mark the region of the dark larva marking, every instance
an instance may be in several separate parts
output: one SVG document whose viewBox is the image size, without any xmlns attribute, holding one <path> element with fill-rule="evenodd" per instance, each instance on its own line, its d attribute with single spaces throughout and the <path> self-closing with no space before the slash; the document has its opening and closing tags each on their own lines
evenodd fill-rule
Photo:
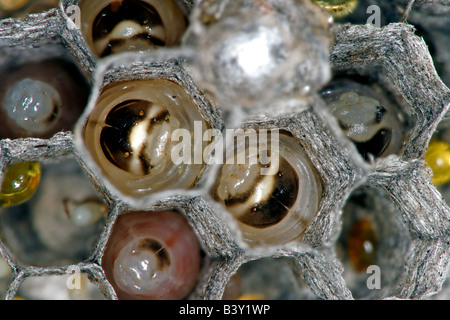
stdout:
<svg viewBox="0 0 450 320">
<path fill-rule="evenodd" d="M 169 255 L 167 251 L 163 245 L 158 241 L 150 238 L 146 238 L 141 240 L 139 244 L 139 248 L 144 250 L 148 250 L 152 252 L 158 257 L 159 263 L 159 268 L 162 270 L 167 267 L 170 267 L 171 263 Z"/>
<path fill-rule="evenodd" d="M 387 111 L 383 106 L 378 106 L 377 109 L 375 120 L 376 123 L 380 123 L 382 120 L 382 118 Z"/>
</svg>

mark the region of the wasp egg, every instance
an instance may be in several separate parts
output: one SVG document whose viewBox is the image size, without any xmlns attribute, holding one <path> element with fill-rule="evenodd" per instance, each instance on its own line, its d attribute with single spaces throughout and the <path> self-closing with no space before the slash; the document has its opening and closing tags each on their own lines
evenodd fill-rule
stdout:
<svg viewBox="0 0 450 320">
<path fill-rule="evenodd" d="M 190 143 L 196 124 L 203 132 L 207 126 L 195 104 L 185 90 L 173 81 L 159 79 L 157 80 L 140 80 L 116 83 L 108 86 L 101 93 L 95 108 L 89 118 L 84 131 L 84 138 L 87 148 L 93 155 L 95 160 L 100 166 L 105 176 L 119 189 L 128 195 L 135 196 L 145 195 L 171 187 L 176 188 L 187 189 L 194 186 L 203 167 L 203 160 L 195 163 L 194 154 L 195 147 L 189 148 L 189 153 L 194 155 L 188 159 L 184 158 L 189 154 L 183 154 L 184 161 L 177 162 L 173 154 L 180 144 L 194 146 Z M 178 132 L 188 133 L 187 141 L 176 141 L 171 138 Z"/>
<path fill-rule="evenodd" d="M 199 245 L 196 236 L 183 216 L 177 212 L 171 211 L 163 212 L 133 212 L 119 216 L 114 226 L 106 247 L 102 262 L 107 278 L 116 291 L 119 299 L 173 300 L 185 298 L 195 286 L 200 268 L 201 254 Z"/>
<path fill-rule="evenodd" d="M 4 117 L 0 118 L 0 123 L 7 124 L 0 126 L 0 138 L 12 138 L 10 139 L 29 137 L 48 138 L 58 132 L 72 130 L 74 124 L 82 112 L 86 104 L 90 90 L 87 80 L 76 65 L 67 60 L 59 59 L 51 59 L 9 67 L 1 76 L 0 99 L 2 105 L 0 112 Z"/>
<path fill-rule="evenodd" d="M 402 140 L 403 136 L 402 129 L 403 125 L 399 114 L 395 109 L 382 95 L 368 87 L 357 83 L 343 81 L 342 85 L 340 84 L 333 84 L 322 91 L 322 95 L 325 99 L 332 113 L 337 119 L 340 126 L 348 138 L 353 141 L 361 155 L 368 161 L 371 157 L 377 158 L 398 153 L 402 146 Z"/>
<path fill-rule="evenodd" d="M 330 13 L 333 17 L 337 19 L 342 18 L 354 12 L 354 11 L 358 5 L 359 0 L 312 0 L 312 2 L 318 5 Z"/>
<path fill-rule="evenodd" d="M 317 173 L 313 167 L 299 143 L 295 138 L 285 133 L 279 133 L 278 138 L 271 136 L 271 143 L 265 144 L 258 144 L 258 139 L 250 139 L 248 143 L 244 138 L 236 144 L 236 152 L 230 155 L 221 169 L 216 183 L 212 191 L 212 195 L 215 200 L 224 205 L 238 222 L 242 230 L 243 238 L 252 244 L 260 244 L 264 243 L 277 244 L 299 239 L 317 213 L 321 195 L 321 183 Z M 266 160 L 262 161 L 266 155 L 270 155 Z"/>
<path fill-rule="evenodd" d="M 373 223 L 368 219 L 363 218 L 355 222 L 351 229 L 347 239 L 347 251 L 349 259 L 357 272 L 365 272 L 369 266 L 373 264 L 375 260 L 377 245 L 377 239 Z"/>
<path fill-rule="evenodd" d="M 99 1 L 84 1 L 80 3 L 82 31 L 87 42 L 98 57 L 103 57 L 120 52 L 133 51 L 145 51 L 164 46 L 174 46 L 179 44 L 187 26 L 186 19 L 179 7 L 173 0 L 133 0 L 113 1 L 109 0 Z"/>
<path fill-rule="evenodd" d="M 448 183 L 450 180 L 450 145 L 443 141 L 432 141 L 429 145 L 425 155 L 425 160 L 428 166 L 432 169 L 433 175 L 432 182 L 436 185 L 442 185 Z"/>
<path fill-rule="evenodd" d="M 15 206 L 23 203 L 29 200 L 34 194 L 39 184 L 41 176 L 41 166 L 39 162 L 24 162 L 22 163 L 18 163 L 7 168 L 3 178 L 0 195 L 0 205 L 3 207 Z"/>
</svg>

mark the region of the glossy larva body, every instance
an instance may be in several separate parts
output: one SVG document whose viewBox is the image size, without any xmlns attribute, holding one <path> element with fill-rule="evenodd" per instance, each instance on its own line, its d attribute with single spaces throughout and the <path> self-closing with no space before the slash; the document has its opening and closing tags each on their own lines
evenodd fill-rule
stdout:
<svg viewBox="0 0 450 320">
<path fill-rule="evenodd" d="M 178 45 L 187 27 L 186 18 L 173 0 L 145 0 L 141 1 L 135 0 L 127 0 L 118 2 L 109 0 L 91 1 L 83 0 L 80 5 L 83 35 L 95 54 L 99 57 L 103 57 L 120 52 L 133 51 L 143 51 L 155 49 L 159 47 Z"/>
<path fill-rule="evenodd" d="M 115 224 L 107 245 L 102 261 L 102 266 L 105 271 L 108 280 L 113 286 L 120 299 L 184 299 L 197 283 L 201 259 L 201 252 L 196 236 L 182 215 L 174 211 L 163 211 L 161 212 L 135 212 L 127 213 L 119 217 Z"/>
<path fill-rule="evenodd" d="M 91 114 L 84 129 L 84 137 L 87 148 L 93 155 L 106 177 L 123 192 L 129 195 L 136 196 L 145 195 L 171 187 L 184 189 L 193 188 L 204 166 L 203 163 L 186 163 L 176 164 L 172 158 L 172 151 L 181 142 L 171 140 L 175 130 L 181 129 L 193 135 L 195 123 L 200 124 L 201 130 L 205 130 L 208 126 L 192 100 L 183 88 L 174 82 L 162 79 L 156 80 L 140 80 L 116 83 L 104 88 L 97 101 L 96 107 Z"/>
<path fill-rule="evenodd" d="M 399 111 L 385 98 L 379 93 L 373 90 L 368 86 L 362 85 L 355 83 L 344 81 L 342 87 L 338 84 L 333 87 L 325 89 L 322 94 L 330 109 L 347 137 L 354 142 L 361 155 L 367 160 L 371 158 L 385 157 L 386 155 L 396 154 L 401 150 L 403 142 L 402 121 Z"/>
<path fill-rule="evenodd" d="M 295 240 L 300 240 L 303 233 L 318 211 L 321 195 L 321 182 L 317 173 L 297 140 L 293 137 L 286 133 L 280 133 L 276 148 L 271 144 L 264 150 L 254 145 L 238 145 L 236 149 L 238 154 L 243 151 L 247 155 L 245 163 L 224 164 L 219 172 L 219 176 L 212 190 L 212 195 L 215 200 L 224 205 L 227 210 L 237 220 L 242 232 L 243 238 L 252 245 L 269 244 L 280 244 Z M 261 151 L 271 155 L 271 164 L 252 163 L 248 160 L 257 153 L 261 156 Z M 270 169 L 265 171 L 261 169 Z"/>
<path fill-rule="evenodd" d="M 0 126 L 0 138 L 23 138 L 27 137 L 48 138 L 61 131 L 72 131 L 74 124 L 85 108 L 90 90 L 89 83 L 76 64 L 65 58 L 58 57 L 39 60 L 22 64 L 12 63 L 3 69 L 0 79 L 0 117 L 0 122 L 5 124 Z"/>
<path fill-rule="evenodd" d="M 61 98 L 57 90 L 48 84 L 42 81 L 25 78 L 14 85 L 7 93 L 3 104 L 3 108 L 10 118 L 22 129 L 32 134 L 39 134 L 44 133 L 53 127 L 57 121 L 61 107 Z"/>
</svg>

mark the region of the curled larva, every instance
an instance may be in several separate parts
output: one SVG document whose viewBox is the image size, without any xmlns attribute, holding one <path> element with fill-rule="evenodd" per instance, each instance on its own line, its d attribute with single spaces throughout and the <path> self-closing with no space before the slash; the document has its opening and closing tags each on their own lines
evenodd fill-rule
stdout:
<svg viewBox="0 0 450 320">
<path fill-rule="evenodd" d="M 365 85 L 350 81 L 342 80 L 331 84 L 322 91 L 322 95 L 327 103 L 329 108 L 338 121 L 340 126 L 348 138 L 353 141 L 361 155 L 367 160 L 372 157 L 377 158 L 399 153 L 403 145 L 402 121 L 399 111 L 382 94 L 371 89 L 369 85 Z"/>
<path fill-rule="evenodd" d="M 81 30 L 88 44 L 98 57 L 104 57 L 116 53 L 128 51 L 144 51 L 164 46 L 171 46 L 178 45 L 187 27 L 186 18 L 173 0 L 126 0 L 120 1 L 104 0 L 98 1 L 84 0 L 80 2 L 81 20 Z"/>
<path fill-rule="evenodd" d="M 2 72 L 0 80 L 0 138 L 13 138 L 31 137 L 48 138 L 60 131 L 71 131 L 74 124 L 83 111 L 87 101 L 90 90 L 87 80 L 75 64 L 67 60 L 57 58 L 11 66 Z"/>
<path fill-rule="evenodd" d="M 181 144 L 188 141 L 175 141 L 171 139 L 176 132 L 185 132 L 192 133 L 187 139 L 193 139 L 194 128 L 197 124 L 201 131 L 206 129 L 207 125 L 193 101 L 183 88 L 174 82 L 162 79 L 155 80 L 140 80 L 115 83 L 104 88 L 98 99 L 97 103 L 86 124 L 84 131 L 84 140 L 88 149 L 102 170 L 104 175 L 123 193 L 133 196 L 145 195 L 170 188 L 190 189 L 194 186 L 203 168 L 203 160 L 196 163 L 194 157 L 189 161 L 177 163 L 172 156 L 173 151 Z M 195 148 L 190 148 L 190 152 L 194 153 Z"/>
<path fill-rule="evenodd" d="M 321 181 L 315 169 L 310 162 L 298 141 L 288 133 L 282 132 L 274 136 L 272 131 L 270 138 L 270 142 L 266 144 L 261 144 L 261 132 L 257 132 L 258 139 L 239 139 L 239 134 L 235 148 L 236 152 L 229 155 L 225 163 L 221 168 L 219 175 L 211 193 L 213 198 L 218 202 L 224 205 L 227 210 L 237 221 L 242 231 L 243 238 L 250 244 L 280 244 L 295 240 L 301 240 L 302 235 L 317 213 L 321 196 Z M 264 155 L 268 156 L 264 161 Z M 246 161 L 238 161 L 239 158 Z"/>
<path fill-rule="evenodd" d="M 185 219 L 180 213 L 173 211 L 162 211 L 160 212 L 132 212 L 121 215 L 115 223 L 112 233 L 108 241 L 102 261 L 102 266 L 105 271 L 108 280 L 114 288 L 119 299 L 142 299 L 163 300 L 184 299 L 194 287 L 197 282 L 201 259 L 201 252 L 196 236 Z"/>
</svg>

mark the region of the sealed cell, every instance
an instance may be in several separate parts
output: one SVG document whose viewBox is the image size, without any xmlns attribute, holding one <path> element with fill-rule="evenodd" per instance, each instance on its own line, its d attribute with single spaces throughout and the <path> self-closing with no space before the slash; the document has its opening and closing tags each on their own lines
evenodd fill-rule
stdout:
<svg viewBox="0 0 450 320">
<path fill-rule="evenodd" d="M 0 105 L 0 138 L 10 138 L 10 139 L 31 137 L 42 138 L 48 138 L 60 131 L 71 131 L 75 123 L 85 108 L 90 91 L 90 87 L 86 78 L 75 63 L 67 59 L 59 58 L 44 58 L 40 60 L 20 63 L 5 63 L 0 70 L 1 74 Z"/>
<path fill-rule="evenodd" d="M 355 145 L 357 149 L 364 159 L 368 161 L 394 154 L 399 154 L 402 150 L 405 138 L 404 131 L 406 127 L 405 118 L 396 104 L 389 99 L 382 89 L 374 84 L 369 82 L 365 79 L 354 80 L 349 78 L 336 78 L 327 86 L 322 90 L 321 94 L 345 134 Z"/>
<path fill-rule="evenodd" d="M 187 34 L 185 43 L 195 50 L 193 73 L 201 87 L 212 94 L 222 108 L 229 109 L 243 107 L 250 111 L 256 108 L 264 108 L 281 96 L 293 96 L 311 92 L 322 86 L 329 80 L 330 72 L 328 61 L 329 51 L 332 41 L 330 29 L 331 24 L 328 14 L 324 14 L 321 9 L 307 1 L 256 1 L 236 0 L 225 5 L 219 0 L 201 2 L 194 11 L 191 21 L 192 27 Z"/>
<path fill-rule="evenodd" d="M 114 83 L 105 87 L 98 98 L 95 106 L 86 123 L 83 136 L 87 148 L 107 179 L 111 181 L 121 192 L 136 197 L 171 188 L 188 189 L 194 187 L 204 166 L 202 154 L 204 145 L 203 141 L 194 140 L 194 130 L 200 139 L 208 126 L 189 94 L 179 85 L 173 81 L 162 79 L 152 80 L 138 80 Z"/>
<path fill-rule="evenodd" d="M 116 222 L 107 244 L 102 262 L 107 278 L 114 288 L 119 299 L 166 300 L 185 299 L 197 282 L 201 261 L 201 251 L 195 234 L 185 219 L 180 213 L 173 211 L 161 211 L 159 212 L 132 212 L 121 215 Z"/>
<path fill-rule="evenodd" d="M 184 13 L 174 0 L 130 0 L 116 1 L 106 0 L 96 1 L 84 0 L 80 2 L 81 22 L 81 29 L 87 43 L 94 53 L 101 58 L 115 53 L 131 51 L 144 51 L 156 49 L 160 47 L 178 46 L 187 27 L 187 20 Z"/>
<path fill-rule="evenodd" d="M 228 153 L 225 163 L 220 169 L 216 182 L 211 191 L 213 199 L 222 204 L 226 209 L 237 221 L 242 230 L 243 238 L 251 244 L 278 244 L 300 239 L 309 224 L 317 214 L 321 196 L 321 181 L 315 169 L 309 161 L 299 142 L 287 132 L 277 130 L 269 134 L 262 130 L 247 131 L 236 135 L 234 152 Z"/>
</svg>

